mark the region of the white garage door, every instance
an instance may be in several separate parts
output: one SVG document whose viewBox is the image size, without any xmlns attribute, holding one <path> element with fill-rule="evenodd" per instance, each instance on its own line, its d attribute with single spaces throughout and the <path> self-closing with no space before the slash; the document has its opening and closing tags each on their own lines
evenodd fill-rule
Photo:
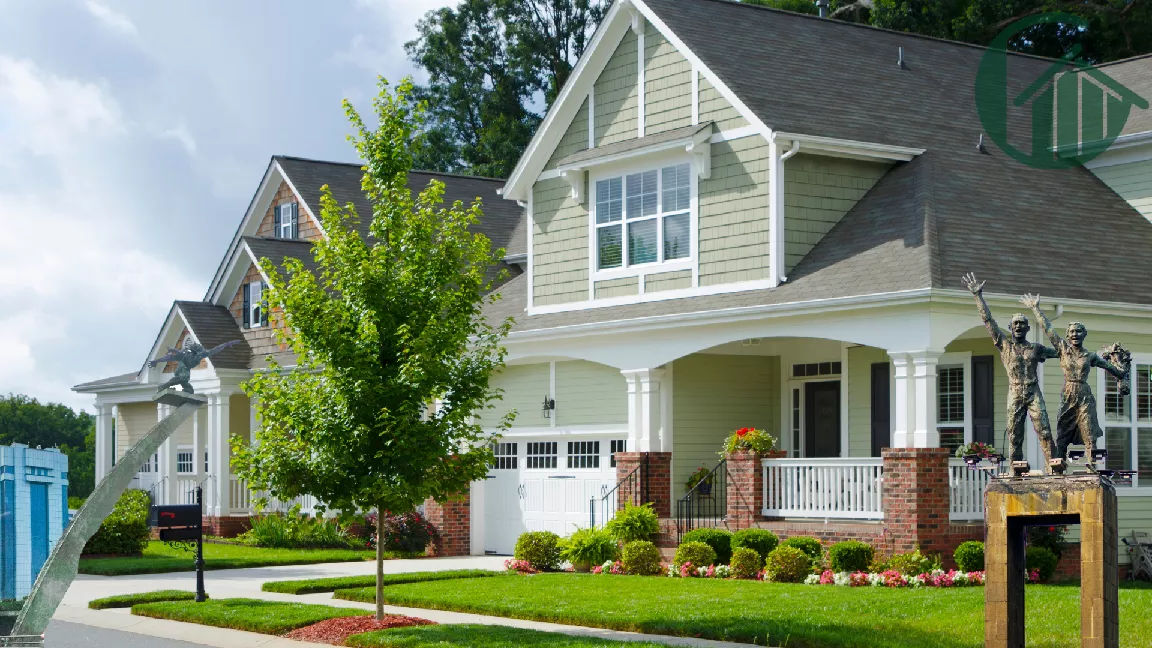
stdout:
<svg viewBox="0 0 1152 648">
<path fill-rule="evenodd" d="M 562 536 L 570 535 L 574 530 L 588 526 L 590 518 L 590 503 L 615 486 L 616 473 L 611 454 L 613 450 L 623 447 L 623 441 L 607 438 L 571 440 L 552 437 L 500 442 L 496 447 L 496 459 L 485 485 L 485 551 L 493 553 L 512 555 L 517 538 L 525 531 L 550 531 Z"/>
</svg>

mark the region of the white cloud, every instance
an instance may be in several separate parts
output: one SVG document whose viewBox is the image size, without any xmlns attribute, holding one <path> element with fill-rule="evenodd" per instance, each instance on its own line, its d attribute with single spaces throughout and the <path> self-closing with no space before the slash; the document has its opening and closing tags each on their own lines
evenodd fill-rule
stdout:
<svg viewBox="0 0 1152 648">
<path fill-rule="evenodd" d="M 188 128 L 182 121 L 175 127 L 163 130 L 159 133 L 160 137 L 173 139 L 180 143 L 190 156 L 195 156 L 197 151 L 197 145 L 195 140 Z"/>
<path fill-rule="evenodd" d="M 94 0 L 85 0 L 85 6 L 89 13 L 109 28 L 127 35 L 136 36 L 138 32 L 134 23 L 125 15 L 117 12 L 111 8 Z"/>
</svg>

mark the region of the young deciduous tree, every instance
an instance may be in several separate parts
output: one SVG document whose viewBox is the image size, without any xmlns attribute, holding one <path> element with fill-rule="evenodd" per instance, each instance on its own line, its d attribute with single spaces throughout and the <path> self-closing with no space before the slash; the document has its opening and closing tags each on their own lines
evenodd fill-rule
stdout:
<svg viewBox="0 0 1152 648">
<path fill-rule="evenodd" d="M 466 491 L 471 482 L 485 477 L 491 457 L 489 439 L 473 415 L 489 407 L 500 394 L 489 386 L 489 376 L 502 365 L 508 321 L 492 326 L 481 318 L 481 306 L 496 299 L 491 270 L 504 251 L 494 252 L 487 237 L 469 230 L 481 217 L 481 204 L 443 206 L 444 184 L 434 180 L 415 198 L 406 185 L 414 148 L 419 145 L 423 108 L 413 103 L 411 82 L 407 79 L 392 91 L 384 80 L 373 106 L 380 125 L 372 130 L 347 101 L 344 108 L 357 134 L 350 137 L 365 164 L 363 189 L 373 205 L 369 236 L 363 239 L 351 224 L 361 217 L 351 204 L 339 206 L 326 186 L 322 191 L 321 221 L 326 237 L 312 245 L 318 271 L 310 273 L 299 260 L 286 260 L 283 274 L 265 258 L 260 263 L 269 280 L 268 302 L 282 307 L 290 333 L 279 332 L 299 360 L 290 372 L 274 364 L 244 385 L 256 405 L 259 424 L 253 444 L 234 441 L 235 466 L 250 485 L 283 500 L 310 493 L 332 510 L 407 513 L 430 497 L 440 501 Z M 377 542 L 377 618 L 381 617 L 382 542 Z"/>
</svg>

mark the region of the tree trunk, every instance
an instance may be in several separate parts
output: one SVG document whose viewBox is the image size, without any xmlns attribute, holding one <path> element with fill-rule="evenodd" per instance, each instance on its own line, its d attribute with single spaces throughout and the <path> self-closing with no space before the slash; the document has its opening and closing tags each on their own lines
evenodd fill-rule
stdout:
<svg viewBox="0 0 1152 648">
<path fill-rule="evenodd" d="M 376 591 L 375 595 L 376 603 L 376 621 L 382 621 L 384 616 L 383 605 L 383 570 L 384 552 L 383 547 L 384 513 L 382 509 L 377 508 L 376 535 Z"/>
</svg>

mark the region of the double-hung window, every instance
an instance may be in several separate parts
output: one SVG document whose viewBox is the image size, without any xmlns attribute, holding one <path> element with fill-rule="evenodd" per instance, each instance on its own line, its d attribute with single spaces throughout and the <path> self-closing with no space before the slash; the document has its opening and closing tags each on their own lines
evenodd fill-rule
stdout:
<svg viewBox="0 0 1152 648">
<path fill-rule="evenodd" d="M 1152 364 L 1135 361 L 1132 366 L 1130 395 L 1123 395 L 1115 378 L 1102 370 L 1098 370 L 1103 376 L 1104 397 L 1101 404 L 1104 411 L 1102 416 L 1105 438 L 1103 446 L 1108 452 L 1106 468 L 1116 470 L 1133 470 L 1137 472 L 1133 482 L 1134 486 L 1152 486 Z"/>
<path fill-rule="evenodd" d="M 966 407 L 965 370 L 964 365 L 939 367 L 937 377 L 937 399 L 938 403 L 937 422 L 941 447 L 954 450 L 965 443 L 965 413 Z"/>
<path fill-rule="evenodd" d="M 688 259 L 691 255 L 691 164 L 686 163 L 601 179 L 595 182 L 595 214 L 594 221 L 596 254 L 595 267 L 598 272 Z"/>
<path fill-rule="evenodd" d="M 298 203 L 288 203 L 281 205 L 275 206 L 273 215 L 274 223 L 274 237 L 284 239 L 298 239 Z"/>
<path fill-rule="evenodd" d="M 242 317 L 244 328 L 257 328 L 267 323 L 267 312 L 263 302 L 264 284 L 259 280 L 242 285 L 243 296 Z"/>
</svg>

